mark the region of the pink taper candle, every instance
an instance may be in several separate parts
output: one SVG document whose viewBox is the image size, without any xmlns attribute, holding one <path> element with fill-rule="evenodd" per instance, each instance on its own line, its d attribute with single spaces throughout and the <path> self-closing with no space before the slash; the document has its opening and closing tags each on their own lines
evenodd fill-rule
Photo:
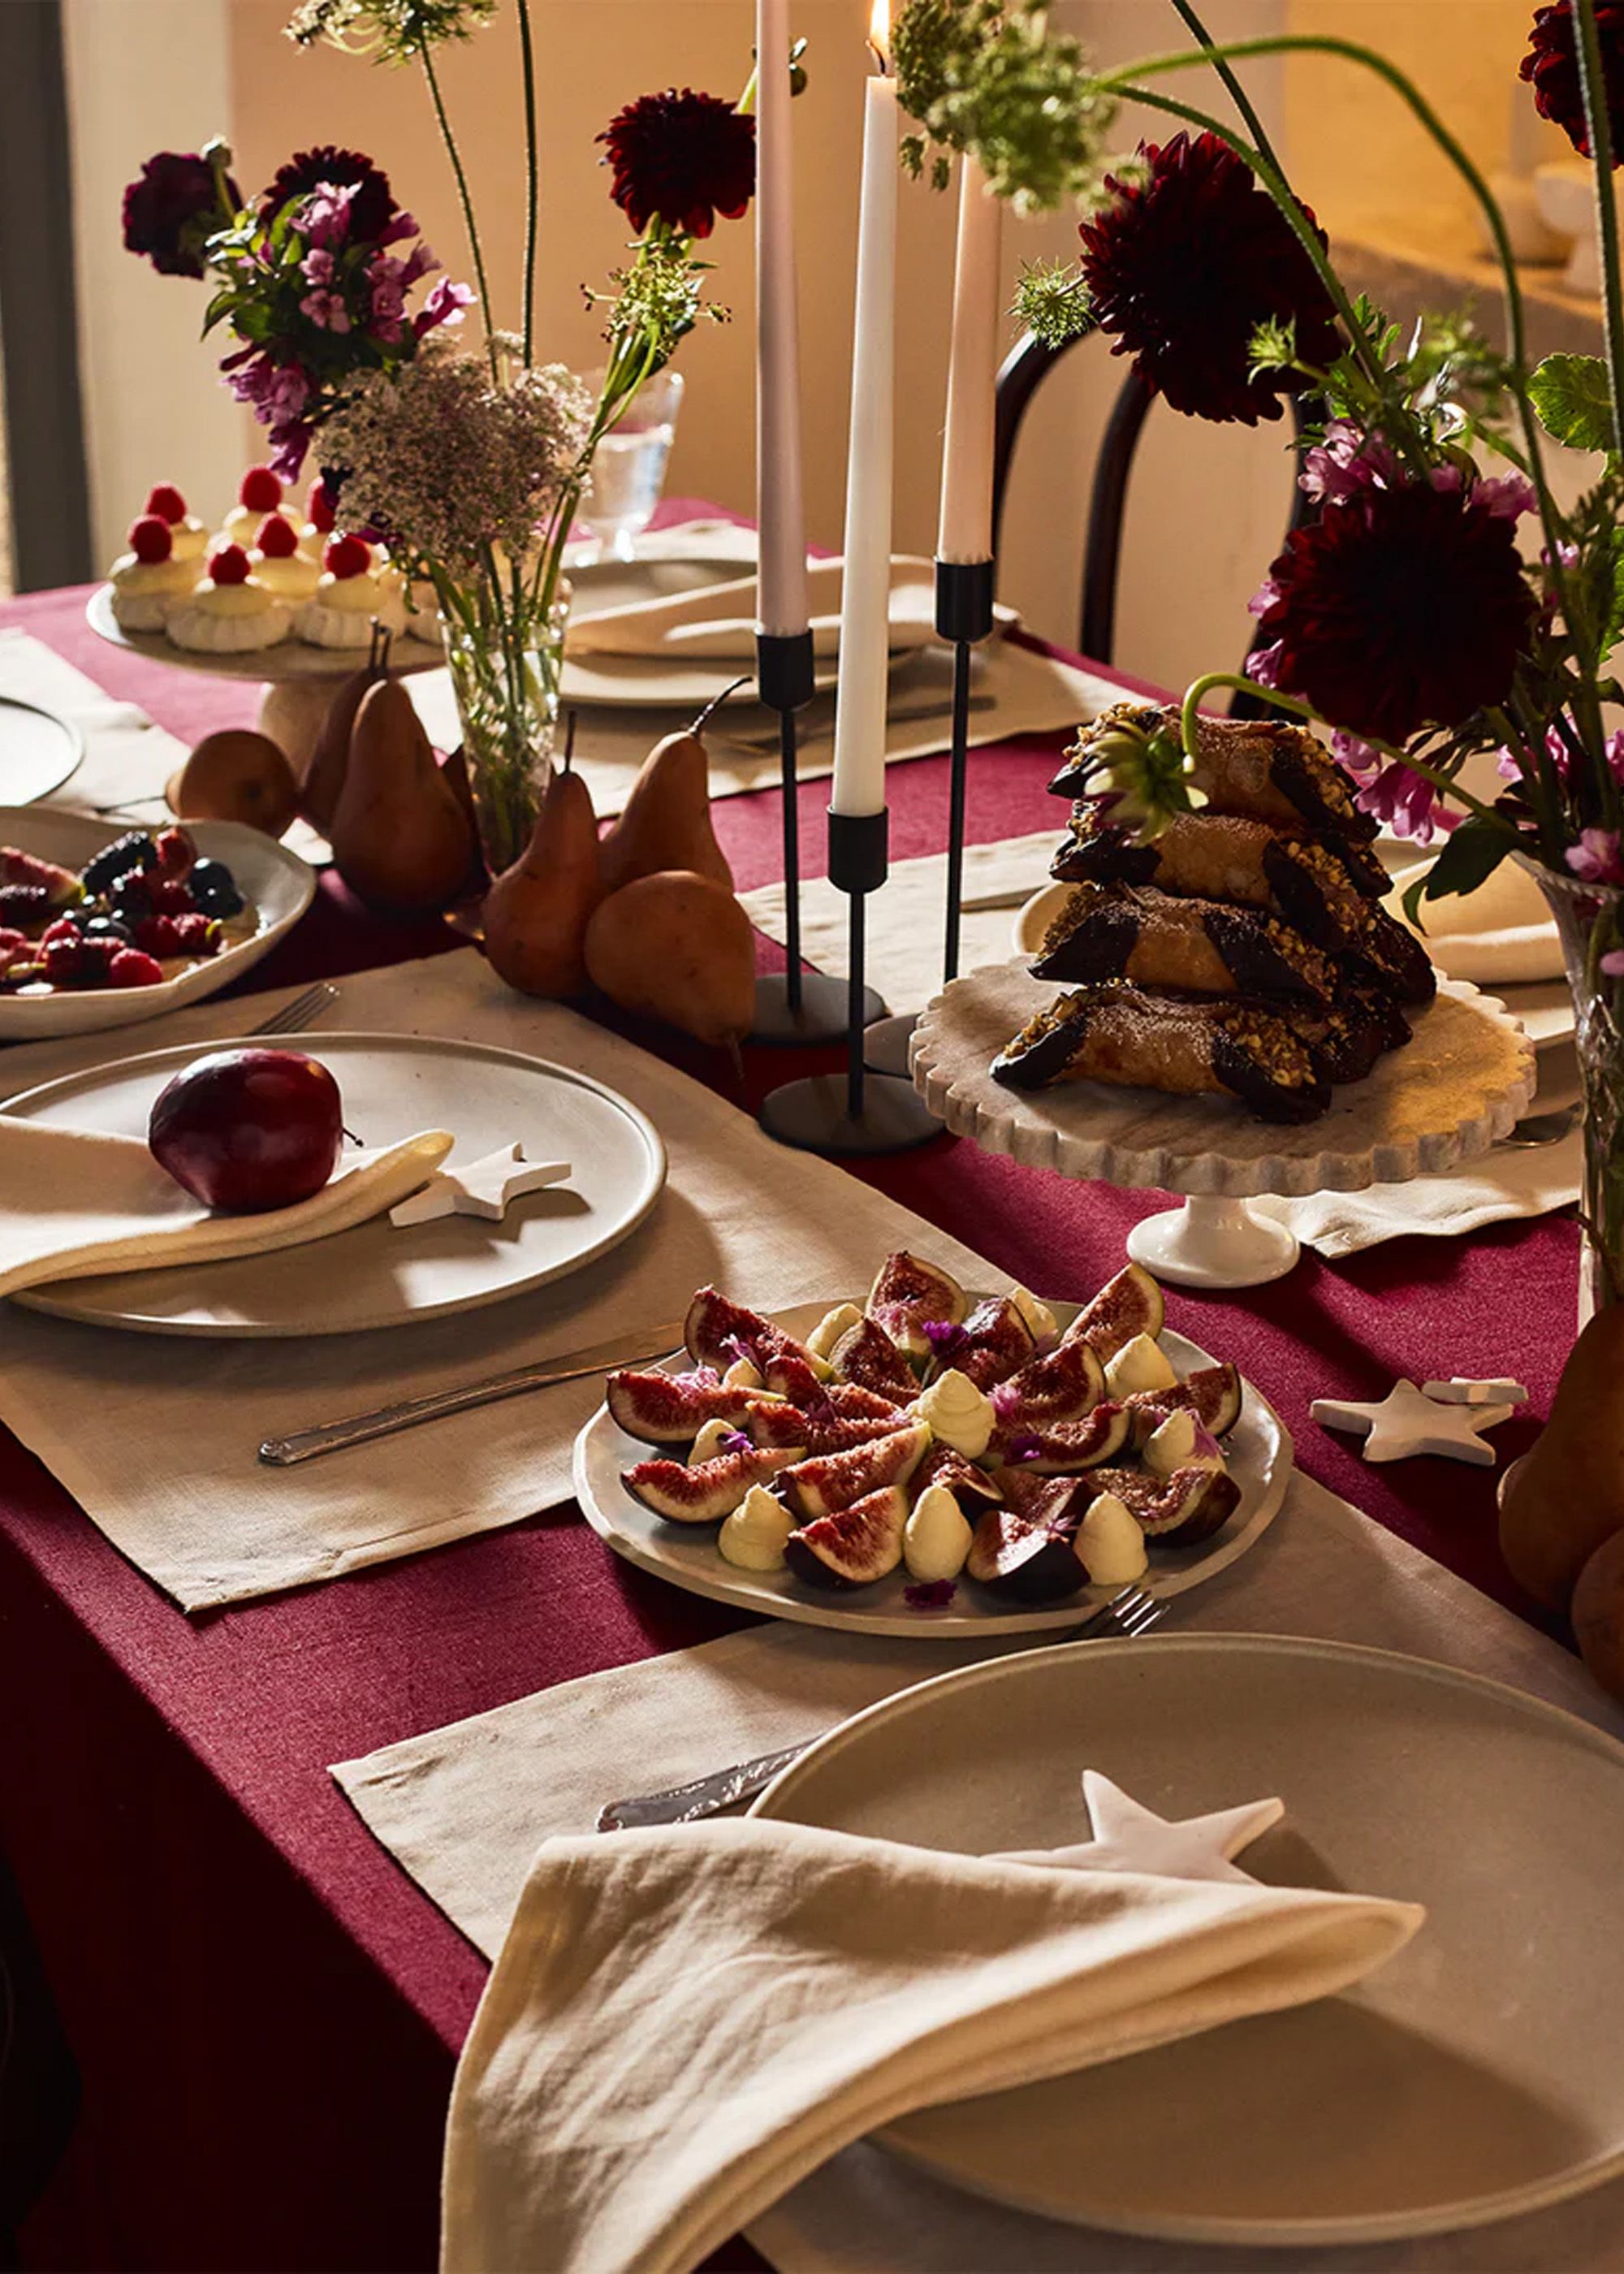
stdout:
<svg viewBox="0 0 1624 2274">
<path fill-rule="evenodd" d="M 757 311 L 757 515 L 759 531 L 758 615 L 761 630 L 779 636 L 802 634 L 808 623 L 800 414 L 797 285 L 794 246 L 787 0 L 756 0 L 757 94 L 756 99 L 757 178 L 756 206 Z"/>
<path fill-rule="evenodd" d="M 966 154 L 960 162 L 959 200 L 951 335 L 936 557 L 952 564 L 985 561 L 992 557 L 992 507 L 996 378 L 999 329 L 1001 202 L 987 192 L 986 177 L 977 160 Z"/>
</svg>

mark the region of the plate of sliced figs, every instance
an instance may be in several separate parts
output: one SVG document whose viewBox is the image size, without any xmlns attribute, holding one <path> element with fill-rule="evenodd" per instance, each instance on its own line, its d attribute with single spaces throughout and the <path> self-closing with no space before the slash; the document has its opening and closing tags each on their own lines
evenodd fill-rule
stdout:
<svg viewBox="0 0 1624 2274">
<path fill-rule="evenodd" d="M 1086 1304 L 1041 1300 L 1018 1286 L 999 1294 L 967 1290 L 929 1259 L 900 1251 L 884 1259 L 866 1296 L 763 1314 L 709 1286 L 692 1298 L 682 1350 L 657 1367 L 618 1371 L 575 1446 L 575 1491 L 590 1524 L 617 1555 L 688 1591 L 778 1618 L 885 1636 L 1000 1635 L 1066 1630 L 1129 1583 L 1171 1597 L 1213 1576 L 1250 1548 L 1278 1511 L 1292 1467 L 1293 1445 L 1277 1414 L 1237 1369 L 1167 1327 L 1161 1289 L 1143 1268 L 1130 1263 Z"/>
</svg>

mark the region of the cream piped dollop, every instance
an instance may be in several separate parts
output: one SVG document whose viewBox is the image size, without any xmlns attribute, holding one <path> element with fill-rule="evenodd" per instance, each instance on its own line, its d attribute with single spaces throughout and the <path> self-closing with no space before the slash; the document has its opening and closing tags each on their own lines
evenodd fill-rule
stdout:
<svg viewBox="0 0 1624 2274">
<path fill-rule="evenodd" d="M 1179 1468 L 1196 1468 L 1214 1472 L 1223 1472 L 1226 1462 L 1217 1442 L 1192 1410 L 1182 1408 L 1169 1412 L 1147 1439 L 1143 1452 L 1145 1465 L 1156 1476 L 1169 1478 Z"/>
<path fill-rule="evenodd" d="M 771 1572 L 786 1568 L 785 1544 L 794 1527 L 794 1520 L 778 1500 L 761 1485 L 753 1486 L 743 1502 L 724 1519 L 717 1538 L 721 1556 L 737 1568 L 756 1572 Z"/>
<path fill-rule="evenodd" d="M 1083 1563 L 1092 1585 L 1123 1585 L 1140 1577 L 1148 1566 L 1144 1532 L 1126 1503 L 1117 1495 L 1108 1492 L 1098 1495 L 1089 1504 L 1075 1537 L 1075 1554 Z"/>
<path fill-rule="evenodd" d="M 1058 1333 L 1058 1322 L 1052 1309 L 1024 1287 L 1017 1285 L 1011 1289 L 1009 1299 L 1037 1344 L 1041 1347 Z"/>
<path fill-rule="evenodd" d="M 1108 1396 L 1119 1399 L 1140 1391 L 1163 1389 L 1174 1386 L 1177 1379 L 1175 1370 L 1153 1337 L 1142 1333 L 1131 1338 L 1105 1366 L 1105 1379 Z"/>
<path fill-rule="evenodd" d="M 835 1347 L 846 1333 L 862 1323 L 863 1313 L 854 1303 L 846 1302 L 828 1311 L 806 1339 L 806 1347 L 815 1358 L 827 1361 L 832 1355 Z"/>
<path fill-rule="evenodd" d="M 704 1423 L 694 1441 L 688 1457 L 688 1465 L 695 1465 L 720 1456 L 731 1449 L 723 1442 L 736 1434 L 733 1424 L 721 1419 L 713 1419 Z"/>
<path fill-rule="evenodd" d="M 996 1412 L 990 1399 L 958 1368 L 951 1368 L 940 1375 L 914 1403 L 913 1410 L 929 1425 L 934 1438 L 970 1459 L 976 1460 L 988 1449 L 996 1423 Z"/>
<path fill-rule="evenodd" d="M 916 1581 L 936 1582 L 956 1578 L 966 1562 L 974 1532 L 951 1492 L 940 1483 L 926 1487 L 908 1516 L 904 1533 L 904 1559 L 908 1574 Z"/>
</svg>

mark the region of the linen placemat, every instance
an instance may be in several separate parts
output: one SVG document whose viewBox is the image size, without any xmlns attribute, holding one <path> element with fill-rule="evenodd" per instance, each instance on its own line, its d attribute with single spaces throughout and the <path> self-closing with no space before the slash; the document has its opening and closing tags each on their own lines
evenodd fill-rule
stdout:
<svg viewBox="0 0 1624 2274">
<path fill-rule="evenodd" d="M 298 1466 L 274 1470 L 256 1461 L 260 1440 L 395 1400 L 440 1389 L 680 1318 L 695 1287 L 713 1279 L 741 1300 L 776 1307 L 861 1290 L 889 1248 L 918 1246 L 972 1283 L 991 1267 L 918 1217 L 813 1156 L 777 1147 L 748 1116 L 663 1061 L 570 1012 L 512 993 L 471 950 L 346 978 L 331 1026 L 348 1031 L 454 1036 L 549 1058 L 604 1081 L 649 1113 L 670 1153 L 669 1183 L 645 1225 L 596 1265 L 537 1291 L 464 1315 L 378 1332 L 297 1341 L 179 1339 L 100 1329 L 0 1306 L 0 1414 L 126 1556 L 188 1610 L 249 1599 L 514 1522 L 569 1498 L 572 1441 L 602 1396 L 596 1377 L 530 1394 Z M 0 1056 L 6 1095 L 107 1057 L 105 1036 L 17 1050 Z M 211 1003 L 150 1023 L 133 1050 L 218 1039 L 241 1027 L 243 1008 Z M 295 990 L 255 998 L 256 1018 Z"/>
<path fill-rule="evenodd" d="M 0 630 L 0 692 L 31 702 L 72 720 L 84 734 L 85 756 L 74 772 L 43 802 L 53 809 L 97 816 L 114 832 L 121 826 L 159 825 L 169 817 L 164 791 L 168 780 L 187 757 L 187 745 L 148 718 L 137 705 L 109 696 L 84 674 L 34 636 L 14 628 Z M 304 859 L 322 862 L 331 857 L 326 840 L 303 821 L 295 821 L 282 840 Z M 101 807 L 128 809 L 106 815 L 96 813 Z"/>
<path fill-rule="evenodd" d="M 946 856 L 944 853 L 893 862 L 883 888 L 867 901 L 868 976 L 894 1013 L 918 1012 L 942 990 L 944 944 Z M 1031 895 L 1045 886 L 1056 841 L 1053 830 L 966 847 L 963 871 L 963 897 Z M 800 895 L 802 957 L 821 970 L 838 972 L 845 969 L 850 903 L 825 877 L 804 880 Z M 1019 900 L 995 909 L 966 909 L 962 916 L 959 966 L 963 971 L 1011 958 Z M 786 887 L 774 883 L 740 896 L 754 925 L 782 945 L 786 915 Z"/>
</svg>

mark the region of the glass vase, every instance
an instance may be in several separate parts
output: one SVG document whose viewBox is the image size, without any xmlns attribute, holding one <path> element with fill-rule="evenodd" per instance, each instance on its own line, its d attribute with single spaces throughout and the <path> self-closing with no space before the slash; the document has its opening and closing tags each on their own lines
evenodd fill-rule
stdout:
<svg viewBox="0 0 1624 2274">
<path fill-rule="evenodd" d="M 445 650 L 462 736 L 462 749 L 485 861 L 492 877 L 512 865 L 530 841 L 552 772 L 568 599 L 566 593 L 545 617 L 493 624 L 476 607 L 464 614 L 442 611 Z"/>
<path fill-rule="evenodd" d="M 1582 1209 L 1586 1240 L 1581 1300 L 1583 1314 L 1624 1299 L 1624 892 L 1561 875 L 1553 870 L 1523 862 L 1542 889 L 1556 923 L 1573 998 L 1575 1017 L 1575 1052 L 1583 1091 L 1583 1175 Z"/>
</svg>

